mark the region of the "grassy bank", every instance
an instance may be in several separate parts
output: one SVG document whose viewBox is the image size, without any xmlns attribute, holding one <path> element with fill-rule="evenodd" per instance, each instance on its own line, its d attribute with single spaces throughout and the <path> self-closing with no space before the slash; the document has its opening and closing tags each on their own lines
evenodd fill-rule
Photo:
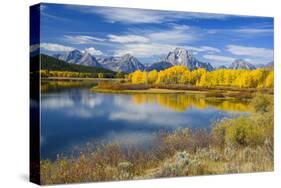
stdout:
<svg viewBox="0 0 281 188">
<path fill-rule="evenodd" d="M 173 132 L 160 131 L 156 134 L 153 147 L 145 151 L 132 146 L 124 147 L 117 143 L 112 143 L 98 146 L 94 151 L 90 149 L 80 153 L 79 157 L 63 157 L 53 161 L 41 160 L 41 184 L 73 183 L 77 182 L 104 181 L 137 179 L 163 177 L 184 176 L 190 176 L 210 174 L 237 173 L 250 172 L 269 171 L 273 171 L 273 102 L 271 97 L 260 95 L 253 99 L 251 105 L 254 111 L 251 115 L 230 119 L 225 119 L 215 122 L 211 131 L 203 130 L 178 129 Z"/>
<path fill-rule="evenodd" d="M 273 89 L 263 88 L 249 88 L 227 87 L 205 87 L 193 86 L 174 84 L 169 85 L 169 84 L 165 85 L 161 84 L 140 84 L 118 83 L 113 83 L 107 82 L 109 83 L 100 83 L 90 90 L 94 92 L 107 93 L 114 93 L 135 94 L 139 93 L 154 94 L 160 93 L 167 94 L 179 93 L 184 94 L 184 93 L 189 94 L 197 94 L 201 95 L 205 97 L 224 98 L 234 98 L 249 99 L 255 97 L 256 93 L 273 94 Z"/>
</svg>

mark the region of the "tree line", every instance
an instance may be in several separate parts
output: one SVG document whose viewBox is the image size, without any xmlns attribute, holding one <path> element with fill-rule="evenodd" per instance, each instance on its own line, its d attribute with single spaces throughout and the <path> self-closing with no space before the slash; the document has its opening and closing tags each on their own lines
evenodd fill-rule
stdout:
<svg viewBox="0 0 281 188">
<path fill-rule="evenodd" d="M 263 68 L 252 70 L 242 70 L 224 69 L 220 69 L 213 71 L 208 71 L 202 68 L 191 71 L 185 66 L 174 66 L 167 69 L 160 71 L 159 72 L 155 70 L 149 71 L 142 71 L 138 70 L 128 75 L 129 81 L 134 84 L 185 84 L 189 85 L 206 87 L 209 86 L 229 86 L 245 88 L 272 88 L 274 85 L 274 71 Z"/>
<path fill-rule="evenodd" d="M 99 72 L 95 73 L 80 72 L 66 71 L 58 71 L 44 70 L 40 70 L 40 73 L 41 77 L 65 77 L 82 78 L 124 78 L 126 75 L 123 73 L 119 72 L 114 74 L 110 73 Z"/>
</svg>

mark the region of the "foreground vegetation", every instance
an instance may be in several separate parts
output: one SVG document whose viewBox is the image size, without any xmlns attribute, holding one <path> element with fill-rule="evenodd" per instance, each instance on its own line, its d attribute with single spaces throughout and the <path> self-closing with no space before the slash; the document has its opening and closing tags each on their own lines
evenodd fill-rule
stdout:
<svg viewBox="0 0 281 188">
<path fill-rule="evenodd" d="M 73 183 L 77 182 L 104 181 L 138 179 L 163 177 L 186 176 L 191 176 L 209 174 L 236 173 L 248 172 L 273 171 L 273 101 L 272 96 L 266 95 L 258 95 L 251 101 L 252 114 L 248 116 L 242 116 L 230 119 L 223 119 L 214 123 L 212 130 L 201 130 L 179 129 L 172 132 L 162 131 L 156 134 L 154 142 L 152 147 L 146 150 L 140 150 L 139 148 L 132 146 L 125 147 L 117 143 L 101 144 L 96 148 L 88 147 L 76 157 L 59 157 L 56 161 L 41 160 L 41 184 Z"/>
</svg>

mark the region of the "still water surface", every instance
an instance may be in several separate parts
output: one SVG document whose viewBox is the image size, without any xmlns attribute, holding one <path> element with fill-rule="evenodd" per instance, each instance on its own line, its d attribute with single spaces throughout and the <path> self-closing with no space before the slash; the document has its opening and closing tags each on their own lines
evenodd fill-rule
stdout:
<svg viewBox="0 0 281 188">
<path fill-rule="evenodd" d="M 88 88 L 77 88 L 59 89 L 43 92 L 41 96 L 41 159 L 55 159 L 57 154 L 70 155 L 75 151 L 89 143 L 104 142 L 111 142 L 115 141 L 125 145 L 134 145 L 138 147 L 144 147 L 151 144 L 155 133 L 161 130 L 171 131 L 180 128 L 205 128 L 210 129 L 214 121 L 219 120 L 225 117 L 237 116 L 247 113 L 248 106 L 247 102 L 223 100 L 208 100 L 191 95 L 175 94 L 136 94 L 132 95 L 114 94 L 103 94 L 90 92 Z"/>
</svg>

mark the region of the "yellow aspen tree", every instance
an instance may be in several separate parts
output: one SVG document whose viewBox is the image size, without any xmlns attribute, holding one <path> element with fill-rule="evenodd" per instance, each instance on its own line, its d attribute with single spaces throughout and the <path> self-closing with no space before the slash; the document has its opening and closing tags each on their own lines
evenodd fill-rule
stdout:
<svg viewBox="0 0 281 188">
<path fill-rule="evenodd" d="M 134 84 L 138 84 L 143 83 L 144 79 L 143 80 L 143 75 L 142 71 L 139 70 L 135 71 L 132 75 L 132 83 Z"/>
<path fill-rule="evenodd" d="M 158 75 L 158 72 L 155 70 L 151 71 L 148 73 L 148 83 L 152 84 L 156 83 Z"/>
<path fill-rule="evenodd" d="M 265 80 L 265 87 L 269 88 L 273 88 L 274 86 L 274 72 L 272 71 L 270 71 Z"/>
</svg>

